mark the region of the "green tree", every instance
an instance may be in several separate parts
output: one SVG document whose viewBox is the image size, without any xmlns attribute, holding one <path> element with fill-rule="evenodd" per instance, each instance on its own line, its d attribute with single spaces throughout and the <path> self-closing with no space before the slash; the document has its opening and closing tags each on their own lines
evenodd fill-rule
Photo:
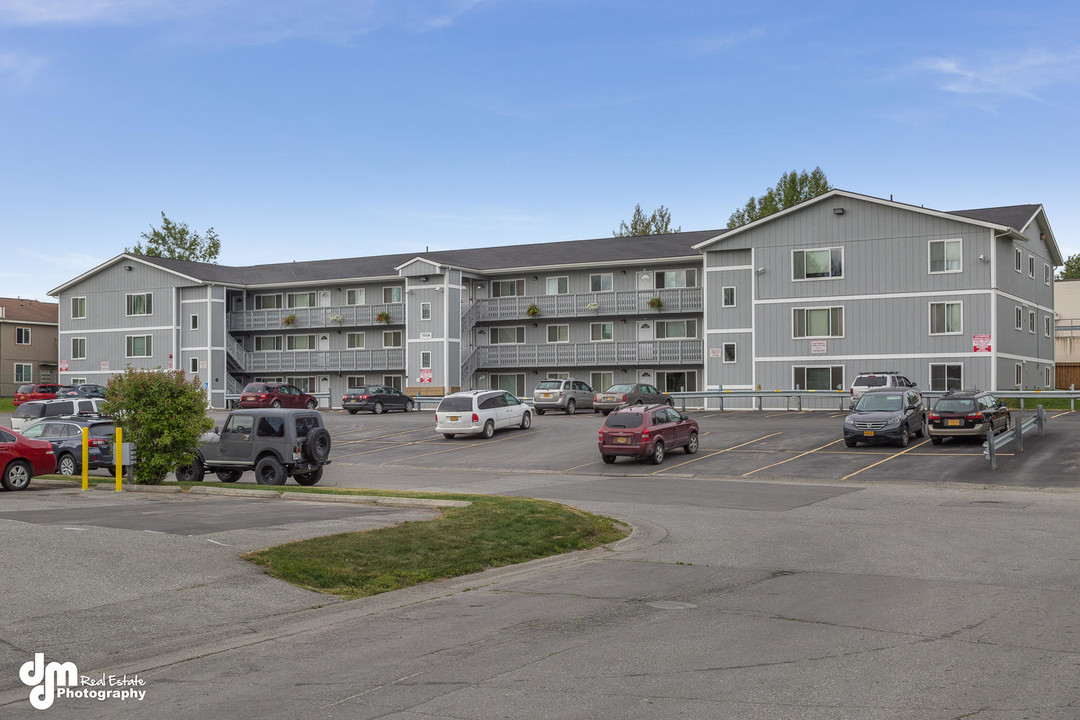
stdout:
<svg viewBox="0 0 1080 720">
<path fill-rule="evenodd" d="M 191 462 L 201 435 L 213 428 L 213 422 L 206 414 L 207 397 L 197 378 L 187 380 L 183 371 L 144 370 L 129 367 L 120 375 L 114 376 L 107 386 L 103 412 L 115 418 L 118 426 L 122 428 L 124 441 L 134 443 L 136 448 L 135 475 L 137 484 L 156 484 L 162 482 L 168 473 L 180 466 Z"/>
<path fill-rule="evenodd" d="M 800 174 L 796 170 L 782 174 L 775 187 L 770 187 L 761 197 L 751 197 L 743 207 L 732 213 L 727 224 L 728 229 L 736 228 L 818 196 L 833 189 L 820 167 L 808 173 L 804 169 Z"/>
<path fill-rule="evenodd" d="M 174 223 L 162 212 L 162 225 L 160 229 L 152 226 L 150 234 L 145 232 L 140 235 L 146 242 L 145 246 L 139 241 L 132 249 L 125 248 L 125 252 L 141 255 L 212 263 L 216 261 L 220 251 L 220 239 L 212 227 L 207 230 L 205 238 L 196 231 L 192 231 L 186 223 Z"/>
<path fill-rule="evenodd" d="M 1066 280 L 1071 280 L 1080 279 L 1080 254 L 1069 255 L 1062 268 L 1057 275 L 1057 279 Z"/>
<path fill-rule="evenodd" d="M 681 226 L 672 229 L 670 211 L 662 205 L 649 216 L 645 214 L 640 205 L 636 204 L 632 218 L 629 224 L 623 220 L 618 229 L 613 232 L 613 236 L 618 237 L 640 236 L 673 233 L 681 231 Z"/>
</svg>

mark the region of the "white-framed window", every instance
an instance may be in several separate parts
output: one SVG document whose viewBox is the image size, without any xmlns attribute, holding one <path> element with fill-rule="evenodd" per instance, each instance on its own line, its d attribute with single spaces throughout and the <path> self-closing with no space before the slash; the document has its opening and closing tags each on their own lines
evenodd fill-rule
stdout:
<svg viewBox="0 0 1080 720">
<path fill-rule="evenodd" d="M 525 396 L 525 374 L 517 373 L 519 374 L 491 374 L 491 388 L 503 390 L 519 398 Z"/>
<path fill-rule="evenodd" d="M 491 291 L 492 297 L 508 297 L 523 296 L 525 293 L 523 279 L 515 279 L 511 280 L 491 281 Z"/>
<path fill-rule="evenodd" d="M 793 308 L 793 338 L 813 338 L 844 337 L 844 329 L 843 307 L 815 307 L 813 308 Z"/>
<path fill-rule="evenodd" d="M 793 388 L 809 390 L 839 390 L 845 387 L 843 366 L 793 366 Z"/>
<path fill-rule="evenodd" d="M 71 297 L 71 319 L 86 319 L 86 296 Z"/>
<path fill-rule="evenodd" d="M 190 330 L 198 330 L 199 326 L 199 318 L 198 314 L 191 314 L 189 320 L 189 326 Z"/>
<path fill-rule="evenodd" d="M 281 351 L 283 347 L 283 338 L 279 335 L 256 335 L 254 338 L 254 351 L 258 352 L 277 351 Z"/>
<path fill-rule="evenodd" d="M 422 302 L 420 305 L 420 320 L 426 321 L 431 319 L 431 302 Z"/>
<path fill-rule="evenodd" d="M 14 383 L 28 383 L 32 382 L 33 365 L 29 363 L 14 363 Z"/>
<path fill-rule="evenodd" d="M 1045 388 L 1052 389 L 1054 385 L 1053 370 L 1050 366 L 1044 367 L 1044 384 Z"/>
<path fill-rule="evenodd" d="M 346 305 L 363 305 L 366 301 L 366 293 L 365 288 L 358 288 L 354 289 L 346 289 Z"/>
<path fill-rule="evenodd" d="M 82 359 L 86 359 L 86 337 L 76 337 L 71 339 L 71 353 L 70 358 L 78 360 Z"/>
<path fill-rule="evenodd" d="M 254 296 L 254 306 L 255 310 L 280 309 L 283 307 L 282 303 L 283 297 L 280 293 L 276 294 L 260 294 Z"/>
<path fill-rule="evenodd" d="M 696 283 L 697 273 L 695 269 L 684 269 L 686 270 L 658 271 L 655 276 L 657 289 L 674 288 L 686 288 L 697 287 Z"/>
<path fill-rule="evenodd" d="M 592 323 L 590 326 L 590 337 L 593 342 L 608 341 L 613 341 L 613 323 L 609 322 L 603 322 L 601 323 Z"/>
<path fill-rule="evenodd" d="M 614 373 L 609 371 L 595 371 L 590 373 L 590 383 L 595 391 L 602 392 L 614 384 Z"/>
<path fill-rule="evenodd" d="M 1015 385 L 1018 389 L 1022 388 L 1023 380 L 1023 365 L 1020 363 L 1015 363 Z"/>
<path fill-rule="evenodd" d="M 286 382 L 298 388 L 302 393 L 310 393 L 314 392 L 315 386 L 315 378 L 310 376 L 301 376 L 297 377 L 287 377 Z"/>
<path fill-rule="evenodd" d="M 192 357 L 189 361 L 189 370 L 191 375 L 197 375 L 199 371 L 199 357 Z"/>
<path fill-rule="evenodd" d="M 346 338 L 346 347 L 349 349 L 364 349 L 366 340 L 366 332 L 348 332 Z"/>
<path fill-rule="evenodd" d="M 726 342 L 722 344 L 722 359 L 723 363 L 736 363 L 736 343 L 732 342 Z"/>
<path fill-rule="evenodd" d="M 402 332 L 398 330 L 399 331 L 383 331 L 383 348 L 398 348 L 402 347 Z"/>
<path fill-rule="evenodd" d="M 289 351 L 308 351 L 316 349 L 316 336 L 313 334 L 299 335 L 290 335 L 286 336 L 286 349 Z"/>
<path fill-rule="evenodd" d="M 1048 338 L 1052 336 L 1052 320 L 1051 316 L 1047 315 L 1044 318 L 1044 336 Z"/>
<path fill-rule="evenodd" d="M 931 363 L 929 367 L 930 391 L 954 391 L 963 389 L 963 365 L 959 363 Z"/>
<path fill-rule="evenodd" d="M 1035 278 L 1036 261 L 1034 256 L 1028 256 L 1028 273 L 1030 278 Z"/>
<path fill-rule="evenodd" d="M 1034 310 L 1030 310 L 1028 314 L 1028 329 L 1030 333 L 1036 333 L 1036 328 L 1037 324 L 1036 319 L 1036 313 Z"/>
<path fill-rule="evenodd" d="M 254 382 L 285 382 L 284 376 L 254 376 L 253 379 Z"/>
<path fill-rule="evenodd" d="M 387 286 L 383 288 L 383 303 L 387 304 L 392 303 L 402 303 L 402 288 L 399 286 Z"/>
<path fill-rule="evenodd" d="M 1014 248 L 1014 270 L 1018 273 L 1022 273 L 1022 251 L 1018 248 Z"/>
<path fill-rule="evenodd" d="M 1023 329 L 1023 309 L 1019 306 L 1015 306 L 1015 329 L 1019 331 Z"/>
<path fill-rule="evenodd" d="M 31 345 L 31 328 L 27 327 L 15 327 L 15 345 Z"/>
<path fill-rule="evenodd" d="M 929 329 L 930 335 L 954 335 L 963 333 L 962 310 L 962 302 L 937 302 L 929 304 Z"/>
<path fill-rule="evenodd" d="M 366 377 L 362 375 L 350 375 L 345 377 L 346 385 L 346 389 L 350 389 L 362 387 L 366 385 Z"/>
<path fill-rule="evenodd" d="M 298 308 L 306 308 L 315 307 L 316 303 L 316 293 L 313 291 L 309 292 L 296 292 L 287 294 L 287 306 L 289 309 Z"/>
<path fill-rule="evenodd" d="M 569 379 L 570 375 L 568 371 L 549 371 L 546 375 L 546 379 Z"/>
<path fill-rule="evenodd" d="M 569 324 L 554 324 L 552 325 L 547 325 L 547 343 L 565 343 L 569 342 Z"/>
<path fill-rule="evenodd" d="M 613 274 L 608 273 L 590 275 L 590 292 L 607 292 L 613 290 Z"/>
<path fill-rule="evenodd" d="M 1044 263 L 1044 285 L 1050 286 L 1052 282 L 1052 271 L 1050 265 Z"/>
<path fill-rule="evenodd" d="M 793 273 L 793 279 L 798 281 L 807 280 L 830 279 L 843 278 L 843 248 L 837 247 L 812 249 L 792 251 Z"/>
<path fill-rule="evenodd" d="M 722 307 L 736 307 L 736 286 L 726 286 L 722 288 Z"/>
<path fill-rule="evenodd" d="M 126 316 L 142 316 L 151 315 L 153 310 L 152 305 L 152 293 L 136 293 L 132 294 L 126 294 Z"/>
<path fill-rule="evenodd" d="M 382 379 L 382 385 L 396 389 L 400 391 L 402 390 L 402 376 L 398 375 L 384 375 Z"/>
<path fill-rule="evenodd" d="M 567 294 L 569 291 L 569 281 L 568 276 L 554 276 L 546 278 L 546 295 Z"/>
<path fill-rule="evenodd" d="M 494 327 L 490 328 L 490 343 L 494 345 L 509 344 L 523 344 L 525 341 L 525 326 L 509 326 L 507 327 Z"/>
<path fill-rule="evenodd" d="M 949 239 L 947 240 L 930 240 L 928 251 L 929 273 L 933 274 L 942 273 L 954 273 L 962 271 L 962 239 Z"/>
<path fill-rule="evenodd" d="M 432 355 L 431 351 L 421 351 L 420 356 L 420 365 L 421 369 L 431 369 L 432 365 L 431 363 Z"/>
<path fill-rule="evenodd" d="M 685 319 L 683 320 L 655 321 L 655 337 L 658 339 L 690 339 L 697 338 L 697 321 L 694 319 Z"/>
<path fill-rule="evenodd" d="M 126 357 L 130 358 L 145 357 L 152 357 L 152 336 L 148 335 L 130 335 L 125 337 L 126 343 Z"/>
<path fill-rule="evenodd" d="M 84 377 L 73 377 L 67 382 L 72 385 L 86 384 L 88 380 Z"/>
</svg>

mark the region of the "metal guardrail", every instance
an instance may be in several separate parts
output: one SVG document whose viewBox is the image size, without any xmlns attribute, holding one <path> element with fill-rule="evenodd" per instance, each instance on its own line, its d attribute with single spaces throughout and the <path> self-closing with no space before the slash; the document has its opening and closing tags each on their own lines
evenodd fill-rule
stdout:
<svg viewBox="0 0 1080 720">
<path fill-rule="evenodd" d="M 1016 424 L 1008 430 L 995 436 L 991 428 L 987 428 L 987 438 L 983 445 L 984 456 L 992 470 L 998 470 L 997 452 L 1009 443 L 1014 443 L 1015 452 L 1023 452 L 1023 438 L 1033 430 L 1037 430 L 1039 436 L 1044 436 L 1047 419 L 1045 411 L 1041 403 L 1034 414 Z"/>
</svg>

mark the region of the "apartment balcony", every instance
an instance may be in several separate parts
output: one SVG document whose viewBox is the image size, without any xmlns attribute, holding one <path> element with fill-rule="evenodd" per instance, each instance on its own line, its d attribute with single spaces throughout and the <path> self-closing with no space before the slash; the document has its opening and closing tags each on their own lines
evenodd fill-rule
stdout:
<svg viewBox="0 0 1080 720">
<path fill-rule="evenodd" d="M 250 373 L 279 372 L 395 370 L 403 370 L 405 366 L 404 350 L 400 348 L 365 350 L 289 351 L 277 352 L 247 352 L 245 372 Z"/>
<path fill-rule="evenodd" d="M 566 343 L 535 345 L 500 345 L 479 347 L 475 352 L 475 368 L 480 369 L 535 367 L 653 365 L 701 365 L 704 361 L 704 342 L 700 339 L 620 342 Z"/>
<path fill-rule="evenodd" d="M 389 325 L 400 325 L 404 323 L 404 303 L 389 303 L 391 304 L 357 305 L 240 311 L 227 313 L 227 327 L 230 332 L 237 332 L 304 329 L 372 326 L 380 324 L 377 319 L 380 313 L 388 313 L 390 317 Z M 287 325 L 282 321 L 290 315 L 296 315 L 293 324 Z M 340 316 L 342 320 L 331 320 L 331 316 Z"/>
<path fill-rule="evenodd" d="M 526 310 L 532 305 L 536 305 L 542 318 L 591 317 L 605 315 L 653 315 L 671 313 L 703 312 L 703 288 L 672 288 L 670 289 L 507 297 L 477 300 L 467 311 L 470 322 L 484 322 L 531 319 Z M 658 311 L 648 304 L 654 298 L 660 298 L 662 309 Z"/>
</svg>

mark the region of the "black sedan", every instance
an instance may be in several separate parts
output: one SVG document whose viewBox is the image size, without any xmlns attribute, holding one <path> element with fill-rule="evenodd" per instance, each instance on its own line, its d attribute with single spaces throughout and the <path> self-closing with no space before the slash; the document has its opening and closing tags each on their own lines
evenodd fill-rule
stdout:
<svg viewBox="0 0 1080 720">
<path fill-rule="evenodd" d="M 369 411 L 377 415 L 389 410 L 401 410 L 407 412 L 414 410 L 415 405 L 413 400 L 396 388 L 384 386 L 363 386 L 347 390 L 343 396 L 342 407 L 351 414 L 356 414 L 359 410 Z"/>
</svg>

